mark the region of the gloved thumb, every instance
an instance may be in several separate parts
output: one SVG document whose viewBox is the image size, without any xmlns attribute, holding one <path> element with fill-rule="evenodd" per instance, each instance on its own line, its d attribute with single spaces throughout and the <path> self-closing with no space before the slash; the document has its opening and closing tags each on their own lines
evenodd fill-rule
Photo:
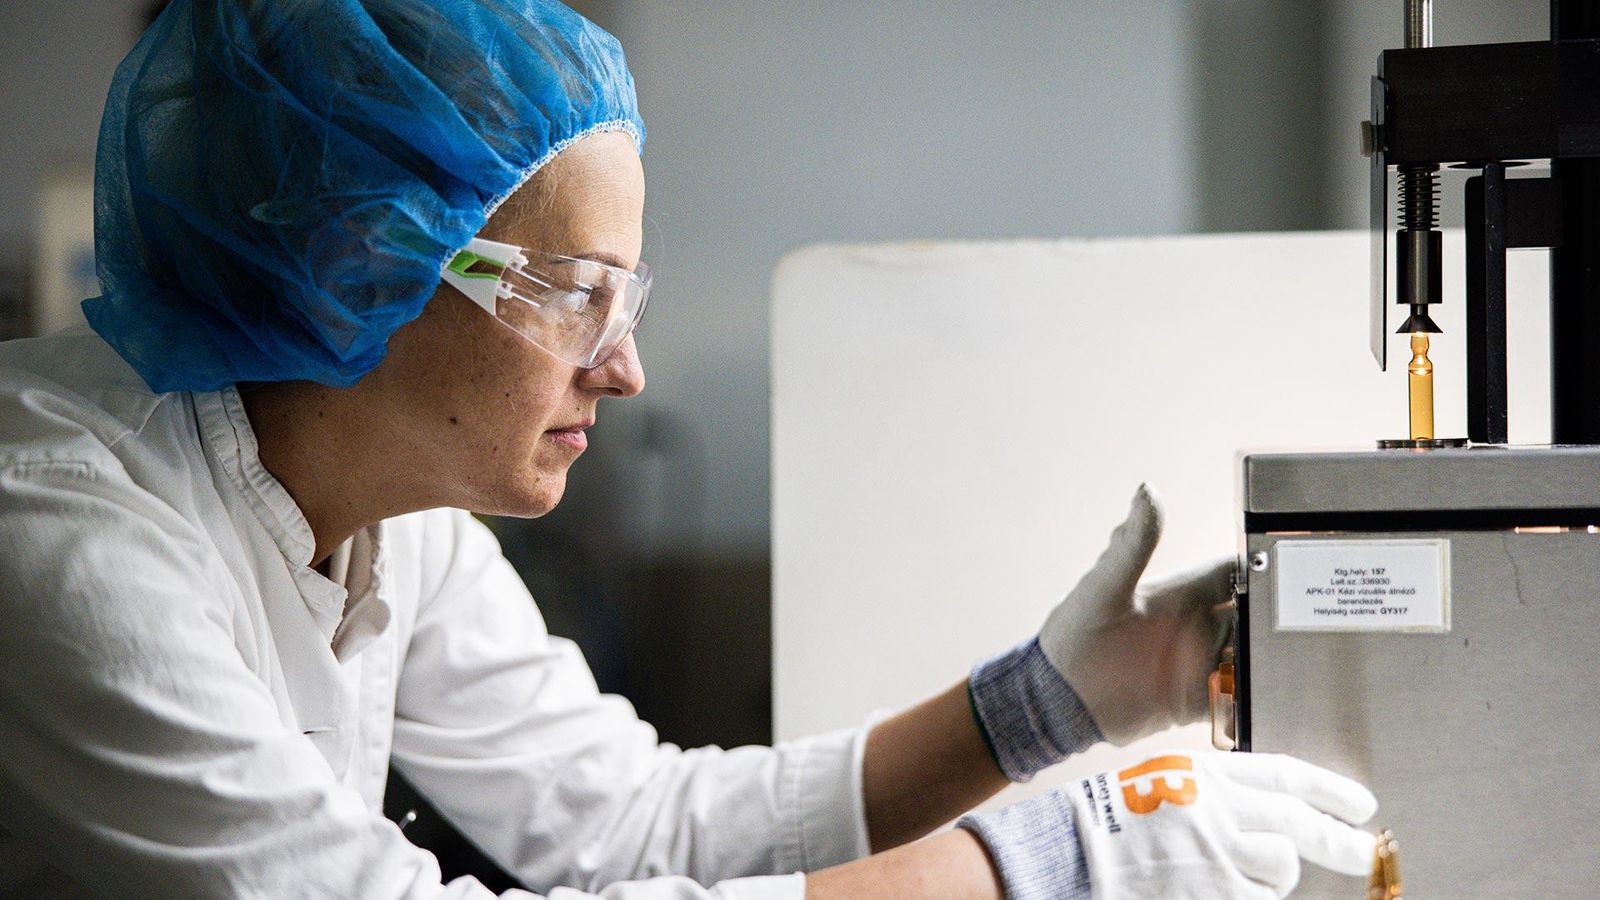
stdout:
<svg viewBox="0 0 1600 900">
<path fill-rule="evenodd" d="M 1126 519 L 1112 532 L 1108 545 L 1089 572 L 1082 578 L 1072 592 L 1074 605 L 1083 603 L 1104 604 L 1124 602 L 1131 597 L 1161 537 L 1164 521 L 1164 512 L 1160 502 L 1147 484 L 1141 484 L 1133 496 Z"/>
</svg>

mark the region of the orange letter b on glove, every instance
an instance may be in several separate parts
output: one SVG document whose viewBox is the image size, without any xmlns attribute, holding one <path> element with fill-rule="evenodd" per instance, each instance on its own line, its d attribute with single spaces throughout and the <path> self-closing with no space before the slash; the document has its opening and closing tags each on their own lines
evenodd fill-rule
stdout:
<svg viewBox="0 0 1600 900">
<path fill-rule="evenodd" d="M 1120 771 L 1118 775 L 1125 804 L 1130 813 L 1142 815 L 1152 812 L 1165 802 L 1180 806 L 1193 803 L 1198 795 L 1198 785 L 1192 777 L 1182 777 L 1178 787 L 1174 788 L 1168 776 L 1164 774 L 1151 779 L 1149 792 L 1141 792 L 1138 788 L 1137 779 L 1171 771 L 1193 772 L 1193 763 L 1188 756 L 1166 755 L 1151 759 L 1137 766 Z"/>
</svg>

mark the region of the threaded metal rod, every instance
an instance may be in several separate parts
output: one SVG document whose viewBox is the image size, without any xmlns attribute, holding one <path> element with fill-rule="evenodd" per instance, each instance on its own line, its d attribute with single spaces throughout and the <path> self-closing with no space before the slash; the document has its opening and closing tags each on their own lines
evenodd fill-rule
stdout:
<svg viewBox="0 0 1600 900">
<path fill-rule="evenodd" d="M 1430 231 L 1437 226 L 1437 166 L 1402 167 L 1400 171 L 1400 208 L 1403 228 Z M 1429 48 L 1433 46 L 1432 18 L 1432 0 L 1405 0 L 1405 45 L 1407 49 Z"/>
</svg>

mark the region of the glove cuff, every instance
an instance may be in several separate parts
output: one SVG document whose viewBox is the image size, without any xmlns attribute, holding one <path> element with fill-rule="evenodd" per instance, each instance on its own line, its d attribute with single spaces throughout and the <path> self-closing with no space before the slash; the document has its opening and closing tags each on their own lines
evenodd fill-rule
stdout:
<svg viewBox="0 0 1600 900">
<path fill-rule="evenodd" d="M 1079 696 L 1044 655 L 1037 637 L 1004 653 L 979 662 L 969 676 L 969 694 L 977 723 L 1001 771 L 1013 782 L 1029 781 L 1037 772 L 1104 739 L 1100 730 Z"/>
<path fill-rule="evenodd" d="M 1057 791 L 1051 791 L 1018 804 L 995 811 L 969 814 L 959 820 L 956 826 L 972 831 L 984 844 L 1000 875 L 1006 900 L 1088 900 L 1091 896 L 1091 882 L 1087 861 L 1075 828 L 1075 814 L 1070 802 Z"/>
</svg>

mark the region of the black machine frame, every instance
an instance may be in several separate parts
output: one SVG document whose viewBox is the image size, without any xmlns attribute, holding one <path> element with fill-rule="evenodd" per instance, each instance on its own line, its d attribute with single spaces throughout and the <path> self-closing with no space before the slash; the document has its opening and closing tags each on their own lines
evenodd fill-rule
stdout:
<svg viewBox="0 0 1600 900">
<path fill-rule="evenodd" d="M 1373 350 L 1382 366 L 1387 325 L 1388 170 L 1447 166 L 1480 171 L 1466 182 L 1466 337 L 1468 440 L 1482 444 L 1506 444 L 1508 427 L 1506 353 L 1506 250 L 1544 247 L 1551 251 L 1552 444 L 1600 444 L 1600 1 L 1552 0 L 1550 41 L 1385 50 L 1379 57 L 1372 108 Z M 1549 176 L 1508 179 L 1507 169 L 1533 160 L 1550 160 Z"/>
</svg>

